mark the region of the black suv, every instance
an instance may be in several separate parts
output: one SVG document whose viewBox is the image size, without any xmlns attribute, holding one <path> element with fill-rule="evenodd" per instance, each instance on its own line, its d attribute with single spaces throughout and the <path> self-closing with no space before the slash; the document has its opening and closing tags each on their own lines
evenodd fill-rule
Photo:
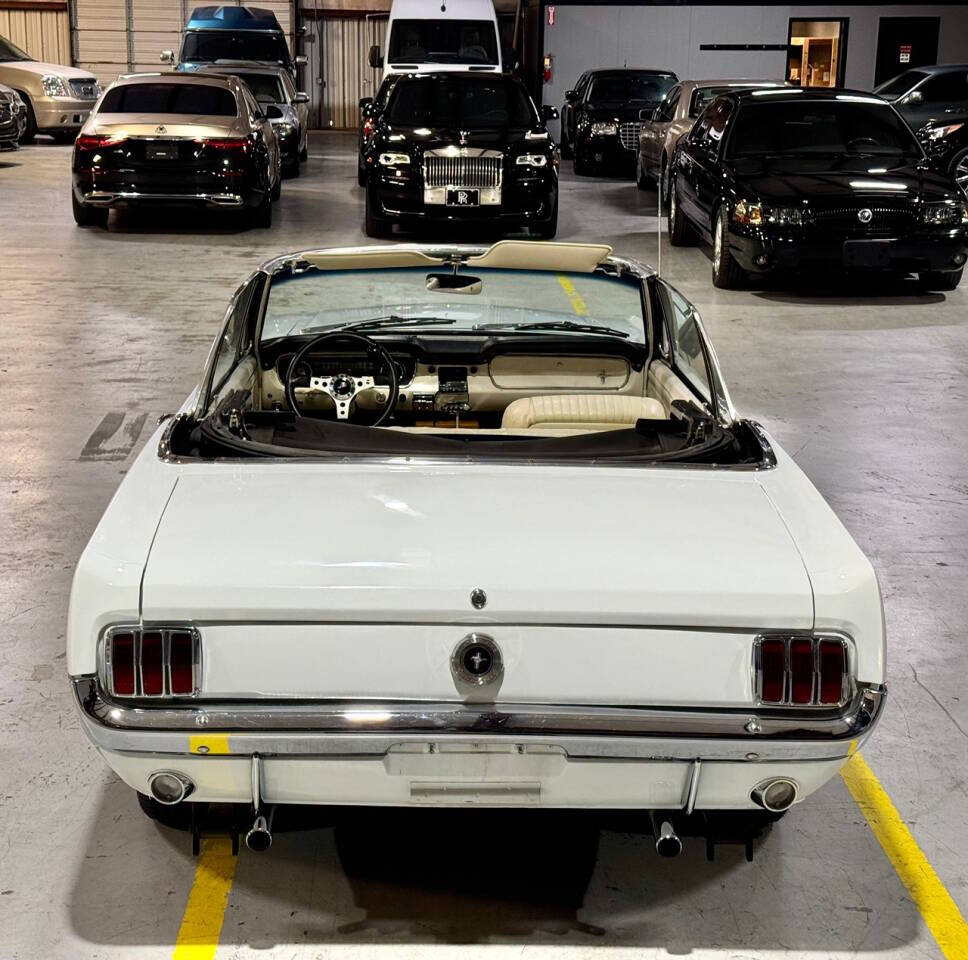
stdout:
<svg viewBox="0 0 968 960">
<path fill-rule="evenodd" d="M 610 167 L 632 175 L 637 156 L 642 115 L 649 116 L 677 81 L 677 75 L 671 71 L 634 69 L 592 70 L 582 75 L 574 89 L 566 92 L 561 121 L 561 150 L 565 156 L 574 156 L 575 173 L 581 175 Z"/>
<path fill-rule="evenodd" d="M 385 108 L 375 117 L 373 133 L 364 148 L 366 231 L 370 237 L 388 236 L 394 223 L 410 227 L 433 221 L 474 222 L 500 228 L 505 232 L 528 228 L 543 238 L 553 237 L 558 227 L 558 151 L 546 128 L 545 121 L 557 117 L 557 110 L 547 107 L 539 114 L 521 81 L 508 75 L 461 72 L 401 76 L 392 90 Z"/>
<path fill-rule="evenodd" d="M 704 238 L 713 242 L 713 283 L 720 287 L 740 286 L 750 273 L 830 267 L 915 272 L 926 289 L 949 290 L 958 286 L 968 254 L 968 202 L 952 180 L 932 166 L 912 133 L 891 106 L 874 95 L 857 91 L 796 88 L 734 92 L 719 97 L 708 106 L 689 135 L 681 139 L 674 154 L 671 173 L 669 235 L 674 246 Z"/>
</svg>

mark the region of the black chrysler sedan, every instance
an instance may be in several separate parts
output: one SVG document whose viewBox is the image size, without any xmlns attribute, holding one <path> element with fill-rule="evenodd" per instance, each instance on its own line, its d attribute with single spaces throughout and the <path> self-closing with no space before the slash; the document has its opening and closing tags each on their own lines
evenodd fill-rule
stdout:
<svg viewBox="0 0 968 960">
<path fill-rule="evenodd" d="M 385 109 L 376 116 L 373 133 L 365 148 L 365 230 L 370 237 L 388 236 L 394 223 L 415 228 L 422 223 L 444 221 L 485 223 L 509 232 L 527 228 L 546 239 L 556 235 L 558 212 L 558 151 L 544 124 L 558 113 L 551 107 L 538 112 L 520 80 L 502 75 L 452 72 L 402 76 L 394 87 Z"/>
<path fill-rule="evenodd" d="M 719 97 L 708 106 L 689 135 L 681 139 L 673 157 L 670 190 L 669 236 L 675 246 L 706 239 L 713 245 L 713 283 L 720 287 L 740 286 L 750 274 L 821 268 L 915 272 L 928 290 L 952 290 L 959 284 L 968 254 L 968 202 L 951 178 L 930 164 L 912 132 L 891 106 L 870 93 L 836 89 L 792 88 L 733 92 Z"/>
<path fill-rule="evenodd" d="M 943 120 L 927 123 L 917 131 L 917 136 L 929 158 L 941 170 L 954 179 L 960 188 L 968 195 L 968 110 L 964 115 L 947 117 Z"/>
<path fill-rule="evenodd" d="M 634 169 L 638 148 L 642 115 L 650 115 L 677 81 L 676 73 L 662 70 L 610 69 L 589 71 L 580 78 L 574 89 L 566 92 L 561 122 L 561 150 L 567 156 L 573 155 L 575 172 L 580 175 L 589 174 L 604 168 L 618 169 L 630 175 Z"/>
</svg>

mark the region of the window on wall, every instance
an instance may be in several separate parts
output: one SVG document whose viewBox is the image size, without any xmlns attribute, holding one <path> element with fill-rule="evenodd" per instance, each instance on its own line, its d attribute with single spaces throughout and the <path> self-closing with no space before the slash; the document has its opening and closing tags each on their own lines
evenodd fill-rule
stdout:
<svg viewBox="0 0 968 960">
<path fill-rule="evenodd" d="M 789 27 L 787 80 L 795 85 L 815 87 L 831 87 L 843 86 L 846 58 L 848 18 L 822 19 L 790 19 Z"/>
</svg>

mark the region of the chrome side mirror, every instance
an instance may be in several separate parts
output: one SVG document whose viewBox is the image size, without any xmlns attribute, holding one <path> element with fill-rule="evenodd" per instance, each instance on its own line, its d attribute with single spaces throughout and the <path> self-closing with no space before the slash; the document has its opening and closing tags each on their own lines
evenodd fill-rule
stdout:
<svg viewBox="0 0 968 960">
<path fill-rule="evenodd" d="M 163 50 L 160 54 L 159 58 L 162 63 L 166 63 L 173 66 L 175 62 L 175 58 L 173 50 Z"/>
</svg>

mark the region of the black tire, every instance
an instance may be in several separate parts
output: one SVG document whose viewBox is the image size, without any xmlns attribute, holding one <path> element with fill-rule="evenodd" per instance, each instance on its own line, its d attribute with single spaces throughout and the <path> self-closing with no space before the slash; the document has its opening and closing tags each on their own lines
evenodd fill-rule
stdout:
<svg viewBox="0 0 968 960">
<path fill-rule="evenodd" d="M 365 200 L 365 234 L 372 238 L 388 238 L 392 233 L 392 222 L 376 213 L 376 202 L 372 199 L 371 190 L 367 188 Z"/>
<path fill-rule="evenodd" d="M 301 173 L 301 167 L 297 156 L 295 156 L 289 166 L 284 170 L 285 176 L 289 179 L 295 179 L 300 177 Z"/>
<path fill-rule="evenodd" d="M 669 169 L 667 160 L 664 154 L 663 155 L 658 183 L 658 202 L 660 212 L 667 212 L 669 204 Z"/>
<path fill-rule="evenodd" d="M 638 152 L 636 160 L 636 185 L 639 190 L 647 190 L 651 185 L 651 180 L 645 172 L 644 166 L 642 162 L 642 155 Z"/>
<path fill-rule="evenodd" d="M 282 174 L 281 169 L 273 185 L 271 186 L 269 195 L 272 202 L 279 200 L 281 196 Z"/>
<path fill-rule="evenodd" d="M 358 176 L 357 178 L 359 187 L 365 187 L 367 182 L 367 173 L 366 169 L 363 165 L 358 163 Z"/>
<path fill-rule="evenodd" d="M 568 159 L 573 159 L 573 149 L 568 140 L 566 125 L 562 117 L 561 126 L 561 131 L 559 147 L 561 157 Z"/>
<path fill-rule="evenodd" d="M 695 229 L 688 221 L 679 206 L 677 188 L 673 180 L 670 184 L 670 207 L 668 221 L 668 235 L 671 246 L 694 246 L 698 239 Z"/>
<path fill-rule="evenodd" d="M 137 792 L 139 805 L 146 816 L 164 826 L 178 830 L 187 831 L 191 829 L 191 805 L 187 803 L 181 803 L 173 806 L 161 804 L 147 795 Z"/>
<path fill-rule="evenodd" d="M 266 229 L 271 227 L 272 223 L 272 203 L 270 193 L 264 193 L 262 202 L 249 212 L 249 227 L 256 229 Z"/>
<path fill-rule="evenodd" d="M 574 157 L 574 173 L 578 176 L 587 176 L 592 174 L 592 167 L 586 159 L 581 157 L 576 153 Z"/>
<path fill-rule="evenodd" d="M 76 141 L 78 130 L 57 130 L 50 133 L 55 142 L 59 144 L 72 144 Z"/>
<path fill-rule="evenodd" d="M 18 141 L 22 144 L 29 144 L 33 142 L 37 133 L 36 120 L 31 101 L 26 94 L 20 92 L 21 98 L 25 106 L 26 112 L 26 122 L 24 132 Z"/>
<path fill-rule="evenodd" d="M 964 267 L 955 271 L 923 271 L 918 273 L 919 284 L 926 290 L 931 291 L 954 291 L 959 285 L 963 275 Z"/>
<path fill-rule="evenodd" d="M 82 227 L 98 226 L 107 227 L 109 212 L 108 208 L 92 206 L 79 201 L 72 189 L 71 194 L 73 216 L 76 224 Z"/>
<path fill-rule="evenodd" d="M 558 225 L 558 203 L 556 199 L 551 215 L 547 220 L 539 223 L 533 228 L 535 233 L 540 239 L 549 240 L 553 239 L 557 233 Z"/>
<path fill-rule="evenodd" d="M 748 275 L 735 260 L 729 250 L 727 220 L 727 213 L 724 205 L 717 215 L 714 227 L 713 240 L 712 279 L 714 286 L 721 289 L 736 289 L 744 286 L 748 279 Z"/>
<path fill-rule="evenodd" d="M 306 162 L 308 159 L 308 139 L 306 144 L 299 152 L 298 158 L 300 162 Z"/>
</svg>

